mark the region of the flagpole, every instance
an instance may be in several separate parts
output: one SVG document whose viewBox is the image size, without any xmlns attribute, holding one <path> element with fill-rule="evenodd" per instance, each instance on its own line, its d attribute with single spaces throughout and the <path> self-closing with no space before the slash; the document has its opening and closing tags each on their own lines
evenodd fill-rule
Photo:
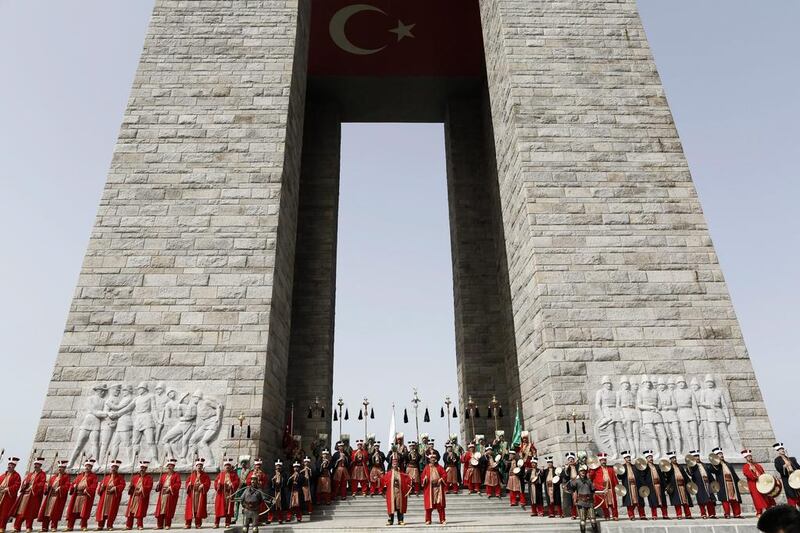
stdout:
<svg viewBox="0 0 800 533">
<path fill-rule="evenodd" d="M 417 438 L 417 442 L 421 441 L 420 440 L 419 434 L 418 411 L 418 405 L 422 400 L 418 397 L 418 393 L 416 388 L 414 386 L 413 391 L 413 396 L 412 403 L 414 404 L 415 414 L 415 421 Z"/>
</svg>

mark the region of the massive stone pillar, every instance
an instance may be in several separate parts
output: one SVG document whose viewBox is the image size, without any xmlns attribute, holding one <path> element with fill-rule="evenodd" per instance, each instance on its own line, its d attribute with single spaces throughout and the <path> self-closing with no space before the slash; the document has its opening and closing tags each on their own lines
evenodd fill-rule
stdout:
<svg viewBox="0 0 800 533">
<path fill-rule="evenodd" d="M 242 452 L 276 453 L 284 418 L 289 331 L 306 75 L 308 0 L 264 0 L 236 3 L 214 0 L 199 2 L 157 0 L 97 218 L 74 297 L 34 446 L 45 457 L 94 455 L 103 464 L 110 453 L 130 462 L 136 442 L 140 442 L 139 458 L 157 459 L 149 444 L 153 430 L 169 436 L 170 446 L 159 446 L 158 459 L 177 454 L 184 468 L 198 454 L 212 467 L 226 454 Z M 238 450 L 238 430 L 230 437 L 238 415 L 246 415 L 256 446 Z M 123 408 L 134 401 L 132 413 Z"/>
<path fill-rule="evenodd" d="M 669 378 L 696 379 L 703 388 L 707 373 L 716 387 L 695 395 L 710 406 L 698 408 L 705 432 L 703 452 L 707 453 L 719 430 L 729 430 L 733 439 L 724 438 L 723 447 L 734 453 L 740 444 L 753 448 L 763 460 L 773 439 L 772 430 L 656 68 L 633 0 L 609 1 L 482 0 L 481 9 L 511 293 L 524 416 L 541 451 L 560 453 L 573 448 L 573 434 L 566 435 L 565 420 L 573 409 L 587 420 L 588 436 L 579 435 L 582 443 L 605 438 L 600 448 L 628 446 L 621 436 L 620 414 L 608 408 L 624 375 L 638 386 L 644 374 L 656 382 L 662 377 L 669 397 Z M 647 432 L 659 423 L 633 410 Z M 611 390 L 596 396 L 602 376 L 609 376 Z M 668 413 L 664 433 L 670 438 Z M 649 438 L 641 447 L 653 445 Z"/>
</svg>

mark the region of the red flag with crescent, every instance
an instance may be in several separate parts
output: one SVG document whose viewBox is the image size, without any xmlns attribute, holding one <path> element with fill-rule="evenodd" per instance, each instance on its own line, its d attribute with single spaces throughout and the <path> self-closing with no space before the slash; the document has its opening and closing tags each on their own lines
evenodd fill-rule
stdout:
<svg viewBox="0 0 800 533">
<path fill-rule="evenodd" d="M 477 77 L 483 74 L 483 45 L 478 0 L 314 0 L 312 4 L 309 61 L 309 73 L 313 76 L 391 76 Z"/>
</svg>

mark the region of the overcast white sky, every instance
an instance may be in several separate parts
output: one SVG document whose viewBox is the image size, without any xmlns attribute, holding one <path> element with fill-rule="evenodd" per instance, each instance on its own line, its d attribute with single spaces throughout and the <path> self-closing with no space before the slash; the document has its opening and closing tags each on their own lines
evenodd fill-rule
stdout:
<svg viewBox="0 0 800 533">
<path fill-rule="evenodd" d="M 68 2 L 37 0 L 0 0 L 0 227 L 4 230 L 0 266 L 0 353 L 4 386 L 0 388 L 0 447 L 27 456 L 142 45 L 153 0 L 75 0 Z M 800 19 L 800 3 L 792 0 L 749 1 L 745 0 L 639 0 L 642 15 L 776 432 L 793 449 L 800 454 L 800 424 L 796 424 L 797 382 L 800 371 L 795 334 L 799 324 L 797 270 L 799 236 L 797 161 L 800 120 L 797 23 Z M 400 420 L 415 383 L 431 409 L 433 434 L 445 436 L 438 410 L 444 395 L 456 393 L 451 274 L 442 131 L 439 125 L 349 125 L 344 129 L 336 345 L 335 391 L 348 399 L 352 421 L 344 429 L 358 435 L 364 428 L 353 416 L 364 394 L 374 402 L 377 417 L 372 427 L 385 439 L 391 402 L 398 402 L 398 427 L 414 432 Z M 386 357 L 399 362 L 400 378 L 387 386 L 383 380 L 356 378 L 355 364 L 374 366 L 378 376 L 384 375 Z M 373 237 L 390 235 L 391 244 Z"/>
</svg>

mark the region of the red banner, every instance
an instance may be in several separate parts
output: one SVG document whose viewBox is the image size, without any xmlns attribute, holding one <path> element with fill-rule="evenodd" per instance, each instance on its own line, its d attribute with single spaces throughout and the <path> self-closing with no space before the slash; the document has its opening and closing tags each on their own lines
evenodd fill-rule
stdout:
<svg viewBox="0 0 800 533">
<path fill-rule="evenodd" d="M 309 56 L 309 74 L 319 76 L 463 76 L 474 77 L 483 75 L 483 46 L 478 0 L 312 0 L 311 37 Z"/>
</svg>

